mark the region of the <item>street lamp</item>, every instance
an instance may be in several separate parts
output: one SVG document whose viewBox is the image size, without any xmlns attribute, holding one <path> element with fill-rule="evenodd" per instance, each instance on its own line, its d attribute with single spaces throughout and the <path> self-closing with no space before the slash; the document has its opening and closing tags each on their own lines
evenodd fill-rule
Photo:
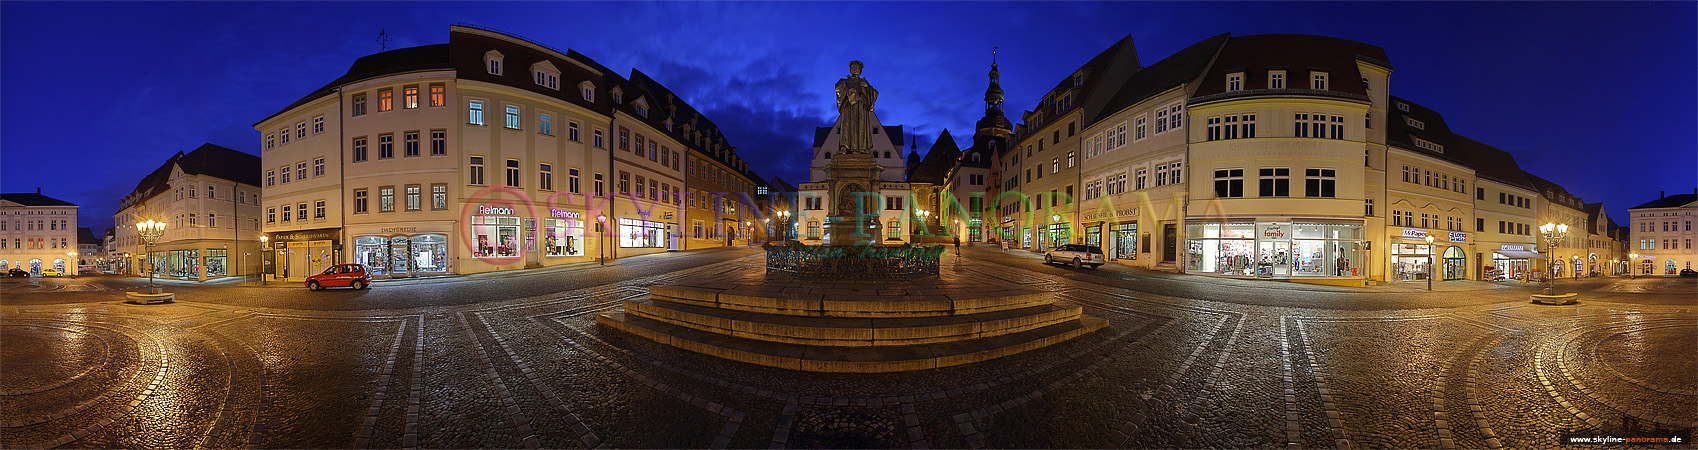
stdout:
<svg viewBox="0 0 1698 450">
<path fill-rule="evenodd" d="M 1634 279 L 1636 274 L 1634 265 L 1635 266 L 1639 257 L 1638 253 L 1631 253 L 1630 258 L 1627 263 L 1630 279 Z"/>
<path fill-rule="evenodd" d="M 604 266 L 606 258 L 606 234 L 607 236 L 606 226 L 607 216 L 604 214 L 598 214 L 598 228 L 600 232 L 600 236 L 598 248 L 600 255 L 598 259 L 600 262 L 599 264 Z"/>
<path fill-rule="evenodd" d="M 261 265 L 262 267 L 259 274 L 262 281 L 262 287 L 267 283 L 267 279 L 265 277 L 265 256 L 270 255 L 270 248 L 268 244 L 269 237 L 263 235 L 259 237 L 262 244 L 261 248 L 262 252 Z"/>
<path fill-rule="evenodd" d="M 70 251 L 66 253 L 69 258 L 71 268 L 72 276 L 75 277 L 78 272 L 78 269 L 80 269 L 80 265 L 77 259 L 79 253 L 76 251 Z"/>
<path fill-rule="evenodd" d="M 744 225 L 746 225 L 742 231 L 743 236 L 747 241 L 749 245 L 753 245 L 753 238 L 751 230 L 752 222 L 750 221 L 745 221 Z"/>
<path fill-rule="evenodd" d="M 159 294 L 159 289 L 154 284 L 154 274 L 155 270 L 151 256 L 151 248 L 156 242 L 165 232 L 167 225 L 165 222 L 160 222 L 151 219 L 145 222 L 141 222 L 136 224 L 139 233 L 146 245 L 147 268 L 149 276 L 149 284 L 150 294 Z"/>
<path fill-rule="evenodd" d="M 1425 241 L 1429 248 L 1428 286 L 1429 291 L 1433 291 L 1434 265 L 1435 267 L 1434 254 L 1434 248 L 1433 244 L 1436 239 L 1431 235 L 1425 236 Z"/>
<path fill-rule="evenodd" d="M 1552 251 L 1554 257 L 1554 240 L 1563 239 L 1566 235 L 1568 228 L 1568 224 L 1563 224 L 1547 223 L 1539 227 L 1539 230 L 1546 239 L 1547 245 L 1547 250 Z M 1552 257 L 1550 271 L 1545 278 L 1545 286 L 1544 295 L 1552 295 L 1555 269 L 1559 263 L 1559 259 Z"/>
</svg>

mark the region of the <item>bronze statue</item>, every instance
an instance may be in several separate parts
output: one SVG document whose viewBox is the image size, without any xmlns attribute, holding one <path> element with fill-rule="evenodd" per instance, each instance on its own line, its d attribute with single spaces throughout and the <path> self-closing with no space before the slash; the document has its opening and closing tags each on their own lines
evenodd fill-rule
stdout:
<svg viewBox="0 0 1698 450">
<path fill-rule="evenodd" d="M 860 76 L 863 66 L 859 60 L 849 62 L 850 75 L 838 81 L 835 88 L 840 116 L 840 154 L 869 153 L 871 148 L 871 126 L 870 115 L 879 92 L 872 87 L 868 81 Z"/>
</svg>

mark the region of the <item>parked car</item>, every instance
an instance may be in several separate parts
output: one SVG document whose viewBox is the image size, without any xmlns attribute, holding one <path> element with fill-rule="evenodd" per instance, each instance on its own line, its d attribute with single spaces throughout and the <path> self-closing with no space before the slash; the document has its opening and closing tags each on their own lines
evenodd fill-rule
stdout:
<svg viewBox="0 0 1698 450">
<path fill-rule="evenodd" d="M 64 273 L 60 271 L 52 269 L 43 269 L 40 273 L 42 277 L 59 277 L 64 276 Z"/>
<path fill-rule="evenodd" d="M 13 268 L 8 271 L 7 275 L 11 277 L 29 277 L 30 273 L 21 269 Z"/>
<path fill-rule="evenodd" d="M 1678 273 L 1682 277 L 1698 277 L 1698 270 L 1688 269 L 1683 269 Z"/>
<path fill-rule="evenodd" d="M 1096 246 L 1079 244 L 1066 244 L 1047 251 L 1044 256 L 1044 261 L 1049 264 L 1058 263 L 1069 264 L 1076 268 L 1084 266 L 1089 266 L 1094 269 L 1106 263 L 1106 259 L 1100 247 Z"/>
<path fill-rule="evenodd" d="M 360 264 L 339 264 L 326 269 L 323 273 L 308 277 L 304 284 L 310 290 L 318 290 L 328 287 L 349 287 L 356 290 L 363 289 L 370 285 L 371 277 L 364 266 Z"/>
</svg>

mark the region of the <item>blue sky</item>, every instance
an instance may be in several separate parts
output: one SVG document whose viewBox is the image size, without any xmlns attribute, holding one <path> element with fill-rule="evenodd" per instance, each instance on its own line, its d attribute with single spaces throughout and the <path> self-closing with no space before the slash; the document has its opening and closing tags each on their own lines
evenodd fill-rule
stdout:
<svg viewBox="0 0 1698 450">
<path fill-rule="evenodd" d="M 464 22 L 517 34 L 556 48 L 577 50 L 624 74 L 634 67 L 662 82 L 714 119 L 759 174 L 803 181 L 812 131 L 833 119 L 831 87 L 852 58 L 866 62 L 866 75 L 881 92 L 877 108 L 882 121 L 916 131 L 922 151 L 946 127 L 963 143 L 980 115 L 991 48 L 997 45 L 1010 120 L 1035 105 L 1038 95 L 1121 36 L 1131 35 L 1146 66 L 1212 34 L 1306 33 L 1341 37 L 1384 47 L 1393 66 L 1392 93 L 1440 111 L 1454 131 L 1510 151 L 1524 169 L 1565 186 L 1589 202 L 1600 201 L 1623 224 L 1627 208 L 1656 198 L 1658 191 L 1691 192 L 1698 179 L 1698 2 L 1433 3 L 1009 2 L 455 3 L 451 2 L 283 3 L 3 2 L 0 10 L 0 191 L 42 191 L 82 206 L 78 223 L 98 230 L 109 226 L 118 201 L 170 155 L 209 142 L 258 154 L 258 135 L 250 125 L 343 73 L 355 58 L 378 51 L 380 29 L 393 36 L 392 48 L 446 42 L 449 24 Z"/>
</svg>

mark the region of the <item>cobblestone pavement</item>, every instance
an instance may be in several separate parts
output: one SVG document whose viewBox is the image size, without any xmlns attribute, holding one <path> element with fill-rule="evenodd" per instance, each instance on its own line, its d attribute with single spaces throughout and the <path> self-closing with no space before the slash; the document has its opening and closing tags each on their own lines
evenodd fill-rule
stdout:
<svg viewBox="0 0 1698 450">
<path fill-rule="evenodd" d="M 252 287 L 186 287 L 178 303 L 145 306 L 122 303 L 113 289 L 60 290 L 10 282 L 0 292 L 0 443 L 7 447 L 210 448 L 250 447 L 453 448 L 491 447 L 742 448 L 881 447 L 944 448 L 1265 447 L 1518 448 L 1570 446 L 1558 439 L 1568 433 L 1680 433 L 1690 442 L 1698 408 L 1698 292 L 1690 281 L 1605 279 L 1566 285 L 1602 300 L 1561 307 L 1527 304 L 1529 288 L 1482 286 L 1429 293 L 1205 279 L 1111 266 L 1084 270 L 1039 264 L 1029 255 L 980 248 L 947 262 L 944 270 L 1042 287 L 1110 322 L 1107 329 L 1044 349 L 983 363 L 905 374 L 819 374 L 786 371 L 713 359 L 599 327 L 593 319 L 653 285 L 759 268 L 760 257 L 748 249 L 690 254 L 533 273 L 387 283 L 369 290 L 320 293 Z M 65 284 L 123 287 L 123 281 L 83 282 Z"/>
</svg>

